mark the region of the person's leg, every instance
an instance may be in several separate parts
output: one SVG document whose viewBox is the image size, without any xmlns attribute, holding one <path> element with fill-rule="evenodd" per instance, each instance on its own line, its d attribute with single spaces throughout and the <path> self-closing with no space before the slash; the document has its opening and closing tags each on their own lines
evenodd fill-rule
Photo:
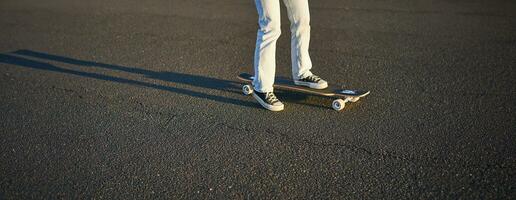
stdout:
<svg viewBox="0 0 516 200">
<path fill-rule="evenodd" d="M 258 12 L 258 18 L 259 28 L 257 33 L 257 37 L 254 60 L 254 74 L 255 78 L 253 82 L 254 89 L 259 92 L 265 93 L 266 92 L 273 92 L 273 88 L 276 64 L 276 42 L 281 34 L 280 17 L 280 7 L 279 0 L 255 0 L 256 7 Z"/>
<path fill-rule="evenodd" d="M 257 34 L 254 62 L 254 77 L 253 85 L 255 92 L 252 93 L 253 97 L 265 108 L 272 111 L 280 111 L 284 109 L 284 105 L 277 99 L 273 92 L 273 87 L 275 75 L 276 61 L 276 42 L 281 34 L 280 19 L 280 7 L 279 0 L 255 0 L 256 7 L 258 12 L 258 18 L 259 28 Z"/>
<path fill-rule="evenodd" d="M 289 19 L 291 23 L 290 30 L 291 28 L 291 48 L 292 70 L 292 75 L 294 80 L 307 77 L 311 75 L 310 69 L 312 68 L 312 63 L 309 54 L 310 32 L 310 17 L 308 0 L 283 0 L 287 8 L 288 12 Z"/>
<path fill-rule="evenodd" d="M 308 0 L 283 0 L 287 8 L 289 19 L 291 23 L 291 47 L 292 69 L 292 75 L 295 84 L 305 86 L 316 89 L 323 89 L 329 86 L 326 81 L 315 75 L 311 72 L 312 64 L 309 54 L 310 32 L 311 29 L 310 24 L 310 17 Z"/>
</svg>

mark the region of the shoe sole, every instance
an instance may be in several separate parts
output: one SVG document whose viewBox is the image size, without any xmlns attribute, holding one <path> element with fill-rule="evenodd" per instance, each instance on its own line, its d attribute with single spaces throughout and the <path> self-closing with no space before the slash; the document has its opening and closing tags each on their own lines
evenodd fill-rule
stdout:
<svg viewBox="0 0 516 200">
<path fill-rule="evenodd" d="M 284 109 L 284 105 L 283 104 L 279 106 L 275 106 L 268 104 L 265 102 L 259 97 L 254 93 L 252 94 L 253 96 L 258 102 L 261 106 L 271 111 L 282 111 Z"/>
<path fill-rule="evenodd" d="M 304 86 L 315 89 L 324 89 L 328 87 L 328 84 L 326 83 L 322 84 L 318 84 L 306 82 L 300 81 L 294 81 L 294 84 L 297 85 Z"/>
</svg>

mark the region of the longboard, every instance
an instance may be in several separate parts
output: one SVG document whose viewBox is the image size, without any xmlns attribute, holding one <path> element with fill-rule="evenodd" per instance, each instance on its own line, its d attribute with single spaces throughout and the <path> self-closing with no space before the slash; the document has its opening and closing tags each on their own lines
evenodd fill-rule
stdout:
<svg viewBox="0 0 516 200">
<path fill-rule="evenodd" d="M 366 96 L 371 92 L 366 90 L 357 90 L 343 89 L 339 87 L 333 85 L 329 85 L 326 89 L 314 89 L 307 87 L 303 86 L 295 85 L 293 80 L 287 78 L 281 77 L 275 77 L 275 82 L 273 87 L 281 90 L 292 91 L 310 94 L 315 95 L 336 98 L 332 103 L 332 108 L 338 111 L 342 110 L 347 102 L 357 102 L 361 98 Z M 246 73 L 241 73 L 236 77 L 241 81 L 245 83 L 251 83 L 254 79 L 253 75 Z M 251 95 L 253 92 L 253 85 L 245 84 L 242 88 L 244 95 Z"/>
</svg>

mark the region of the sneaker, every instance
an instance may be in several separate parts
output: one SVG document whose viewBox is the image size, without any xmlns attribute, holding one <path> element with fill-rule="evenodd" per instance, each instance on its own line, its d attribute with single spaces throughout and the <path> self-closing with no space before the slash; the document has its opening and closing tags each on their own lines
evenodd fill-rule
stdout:
<svg viewBox="0 0 516 200">
<path fill-rule="evenodd" d="M 301 79 L 296 80 L 293 82 L 297 85 L 305 86 L 316 89 L 324 89 L 328 87 L 328 83 L 326 81 L 315 75 L 311 75 Z"/>
<path fill-rule="evenodd" d="M 259 93 L 261 92 L 254 91 L 252 94 L 255 99 L 265 108 L 272 111 L 280 111 L 284 109 L 284 106 L 282 102 L 280 102 L 274 94 L 273 92 Z"/>
</svg>

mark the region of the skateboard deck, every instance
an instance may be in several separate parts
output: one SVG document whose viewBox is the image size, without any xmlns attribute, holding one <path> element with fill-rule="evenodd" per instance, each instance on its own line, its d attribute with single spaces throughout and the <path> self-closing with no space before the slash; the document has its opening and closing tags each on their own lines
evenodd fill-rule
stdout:
<svg viewBox="0 0 516 200">
<path fill-rule="evenodd" d="M 328 87 L 324 89 L 314 89 L 304 86 L 295 85 L 293 80 L 288 78 L 282 77 L 275 77 L 275 82 L 273 86 L 276 89 L 293 91 L 315 95 L 337 98 L 332 102 L 332 108 L 338 111 L 344 109 L 346 102 L 357 102 L 361 98 L 366 96 L 371 92 L 366 90 L 358 90 L 344 89 L 340 87 L 332 85 L 328 85 Z M 253 75 L 246 73 L 242 73 L 236 77 L 244 83 L 251 83 L 254 79 Z M 243 94 L 249 95 L 253 93 L 253 87 L 250 85 L 243 85 Z"/>
</svg>

